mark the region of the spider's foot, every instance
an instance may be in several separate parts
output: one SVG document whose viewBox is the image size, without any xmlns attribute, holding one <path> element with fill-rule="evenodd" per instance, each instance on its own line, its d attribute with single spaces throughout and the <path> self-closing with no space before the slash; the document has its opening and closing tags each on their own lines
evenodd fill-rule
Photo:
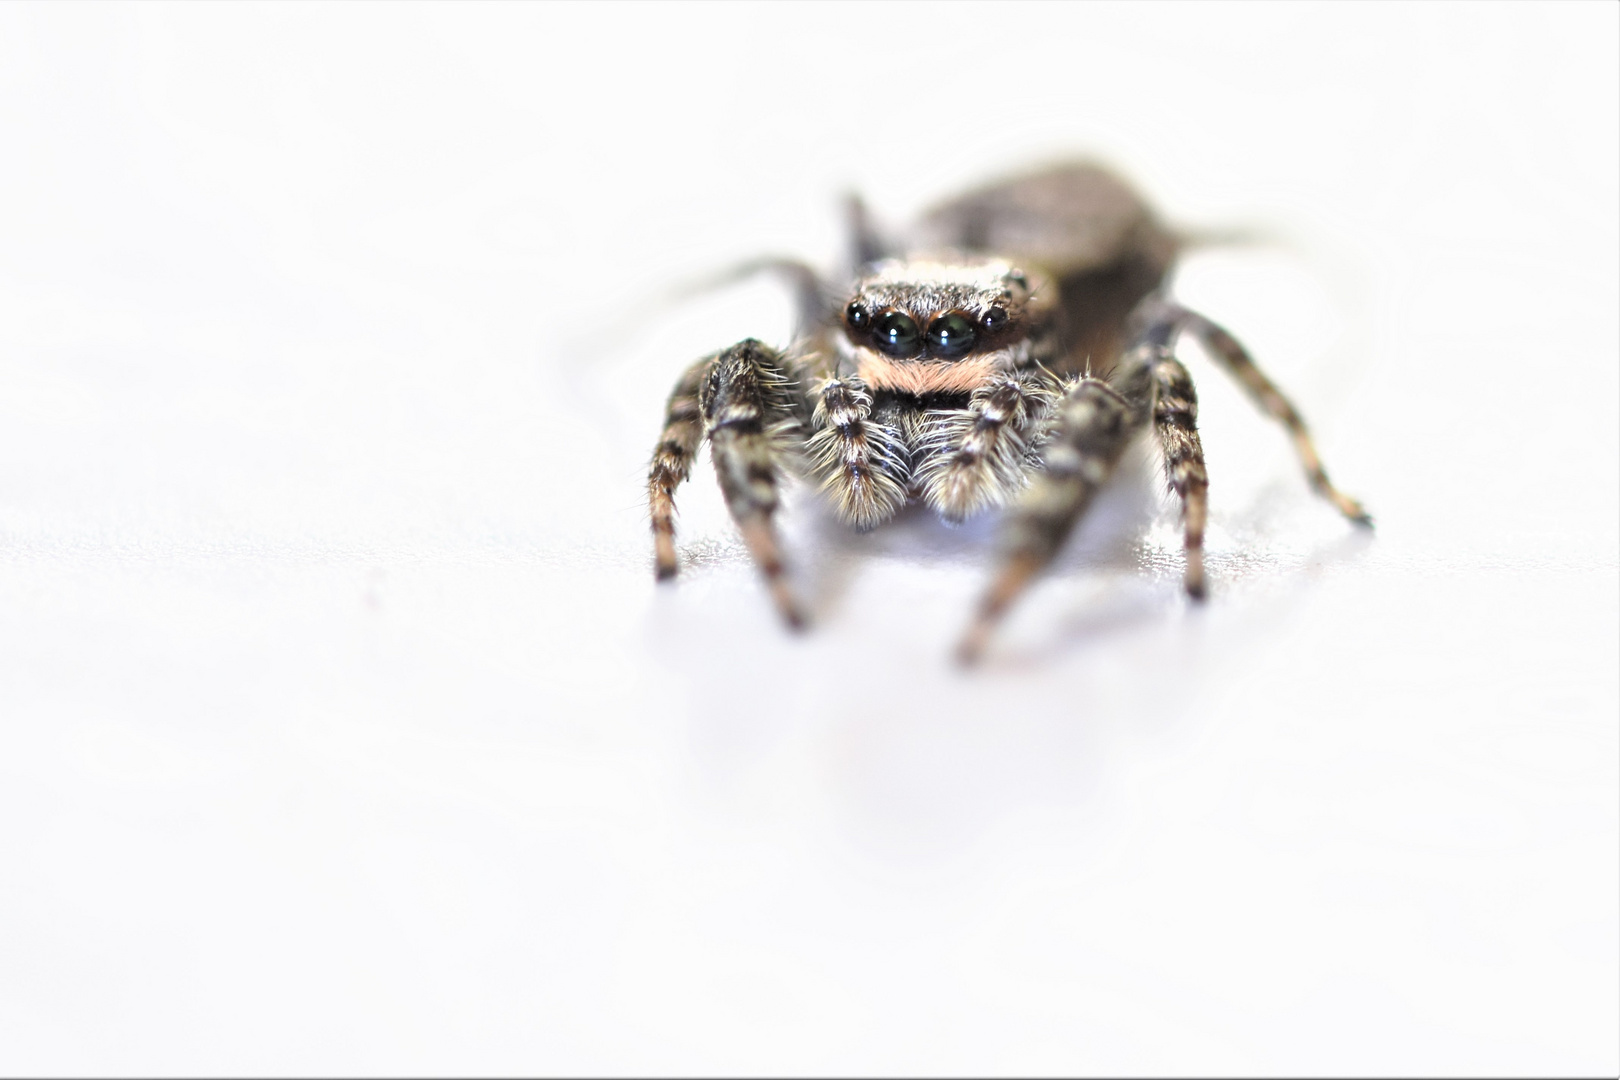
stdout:
<svg viewBox="0 0 1620 1080">
<path fill-rule="evenodd" d="M 784 622 L 791 630 L 800 631 L 806 627 L 807 621 L 804 611 L 787 582 L 785 568 L 779 552 L 774 534 L 766 518 L 755 518 L 740 524 L 743 537 L 758 568 L 765 578 L 773 601 Z"/>
<path fill-rule="evenodd" d="M 1334 489 L 1329 496 L 1338 510 L 1351 522 L 1361 528 L 1372 529 L 1374 525 L 1374 520 L 1370 513 L 1356 500 Z"/>
<path fill-rule="evenodd" d="M 802 608 L 792 593 L 781 580 L 773 580 L 770 585 L 773 602 L 787 627 L 794 632 L 803 632 L 807 627 L 807 619 Z"/>
<path fill-rule="evenodd" d="M 668 581 L 677 575 L 677 562 L 673 538 L 666 533 L 655 533 L 655 576 L 658 581 Z"/>
<path fill-rule="evenodd" d="M 1345 518 L 1357 526 L 1369 529 L 1374 527 L 1374 519 L 1359 501 L 1340 491 L 1329 482 L 1325 476 L 1314 477 L 1312 485 L 1319 494 L 1331 502 Z"/>
<path fill-rule="evenodd" d="M 1207 599 L 1207 588 L 1202 548 L 1191 548 L 1186 551 L 1186 567 L 1184 573 L 1184 589 L 1188 597 L 1195 602 L 1202 603 Z"/>
</svg>

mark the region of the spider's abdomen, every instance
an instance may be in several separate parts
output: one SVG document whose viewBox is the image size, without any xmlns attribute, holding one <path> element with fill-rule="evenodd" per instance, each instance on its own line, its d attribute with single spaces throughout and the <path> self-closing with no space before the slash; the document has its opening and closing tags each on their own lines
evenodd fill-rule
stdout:
<svg viewBox="0 0 1620 1080">
<path fill-rule="evenodd" d="M 1177 240 L 1133 190 L 1112 173 L 1089 163 L 1070 163 L 1018 177 L 974 191 L 943 204 L 924 215 L 910 238 L 915 250 L 946 250 L 1011 259 L 1028 269 L 1038 268 L 1053 280 L 1057 344 L 1048 363 L 1063 374 L 1111 370 L 1125 342 L 1127 319 L 1138 303 L 1163 285 L 1177 252 Z"/>
</svg>

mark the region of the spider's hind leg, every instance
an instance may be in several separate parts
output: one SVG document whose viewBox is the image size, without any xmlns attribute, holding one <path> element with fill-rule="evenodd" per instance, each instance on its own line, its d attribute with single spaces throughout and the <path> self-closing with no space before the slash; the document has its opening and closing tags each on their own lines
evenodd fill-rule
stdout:
<svg viewBox="0 0 1620 1080">
<path fill-rule="evenodd" d="M 1178 327 L 1191 333 L 1227 371 L 1235 377 L 1263 411 L 1288 429 L 1312 489 L 1331 502 L 1347 519 L 1360 526 L 1371 528 L 1373 519 L 1357 500 L 1338 490 L 1328 478 L 1305 423 L 1295 407 L 1257 366 L 1242 345 L 1226 330 L 1203 315 L 1178 305 L 1166 305 L 1165 317 L 1173 319 Z"/>
<path fill-rule="evenodd" d="M 858 193 L 851 192 L 846 195 L 844 203 L 844 214 L 849 243 L 849 258 L 852 271 L 858 274 L 866 267 L 895 253 L 893 243 L 881 233 L 864 201 Z"/>
</svg>

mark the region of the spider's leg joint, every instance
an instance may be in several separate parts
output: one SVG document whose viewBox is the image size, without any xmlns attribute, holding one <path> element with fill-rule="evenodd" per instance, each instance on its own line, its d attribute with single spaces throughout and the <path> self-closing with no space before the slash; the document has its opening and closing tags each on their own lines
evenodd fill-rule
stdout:
<svg viewBox="0 0 1620 1080">
<path fill-rule="evenodd" d="M 751 338 L 717 355 L 699 394 L 715 470 L 726 504 L 755 563 L 764 578 L 779 613 L 790 628 L 801 629 L 807 620 L 790 587 L 773 522 L 779 504 L 778 483 L 783 471 L 783 453 L 779 444 L 783 427 L 794 427 L 792 417 L 801 404 L 796 398 L 797 386 L 787 375 L 782 355 Z"/>
</svg>

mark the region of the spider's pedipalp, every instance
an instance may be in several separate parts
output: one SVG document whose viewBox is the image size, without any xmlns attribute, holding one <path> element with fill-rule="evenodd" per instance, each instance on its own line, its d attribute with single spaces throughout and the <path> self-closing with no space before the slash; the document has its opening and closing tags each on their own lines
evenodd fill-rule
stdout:
<svg viewBox="0 0 1620 1080">
<path fill-rule="evenodd" d="M 817 393 L 812 424 L 814 430 L 805 446 L 813 470 L 821 479 L 821 490 L 831 496 L 833 507 L 843 521 L 861 529 L 869 529 L 893 517 L 906 502 L 911 473 L 910 453 L 901 434 L 872 416 L 873 398 L 859 376 L 828 380 Z"/>
<path fill-rule="evenodd" d="M 1026 486 L 1026 459 L 1035 435 L 1052 410 L 1057 398 L 1057 381 L 1039 368 L 1014 374 L 998 375 L 972 393 L 966 408 L 929 414 L 920 445 L 917 476 L 923 499 L 948 521 L 959 522 L 982 510 L 1003 504 Z"/>
</svg>

